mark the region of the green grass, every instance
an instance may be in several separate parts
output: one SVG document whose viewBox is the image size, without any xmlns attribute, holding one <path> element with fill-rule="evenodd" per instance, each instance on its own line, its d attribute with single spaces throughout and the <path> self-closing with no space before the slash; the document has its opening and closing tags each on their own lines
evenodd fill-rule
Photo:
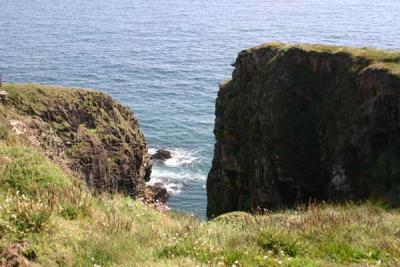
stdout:
<svg viewBox="0 0 400 267">
<path fill-rule="evenodd" d="M 71 182 L 65 174 L 51 162 L 38 152 L 30 148 L 26 147 L 0 146 L 0 154 L 2 157 L 11 159 L 11 161 L 1 166 L 0 168 L 2 175 L 0 178 L 0 187 L 4 190 L 11 189 L 15 191 L 18 191 L 24 194 L 32 195 L 35 192 L 32 190 L 39 190 L 48 189 L 51 187 L 60 188 L 65 187 L 71 184 Z"/>
<path fill-rule="evenodd" d="M 365 47 L 363 48 L 356 48 L 344 46 L 325 45 L 317 44 L 288 44 L 277 42 L 269 42 L 253 48 L 249 49 L 249 51 L 253 51 L 258 49 L 267 48 L 276 49 L 279 51 L 288 51 L 292 49 L 299 49 L 303 50 L 307 52 L 326 53 L 334 54 L 337 53 L 343 53 L 348 54 L 355 59 L 368 60 L 370 65 L 369 68 L 374 68 L 379 69 L 386 70 L 397 76 L 400 75 L 400 51 L 396 50 L 385 50 Z"/>
<path fill-rule="evenodd" d="M 8 139 L 8 138 L 10 135 L 10 131 L 1 121 L 0 123 L 0 140 L 4 140 Z"/>
<path fill-rule="evenodd" d="M 226 214 L 208 222 L 199 220 L 191 216 L 171 212 L 161 213 L 139 202 L 120 195 L 106 195 L 94 196 L 56 165 L 32 148 L 8 146 L 0 144 L 0 158 L 7 158 L 0 168 L 1 189 L 0 194 L 0 255 L 5 259 L 17 244 L 25 244 L 19 254 L 19 258 L 8 257 L 7 262 L 29 259 L 34 266 L 240 266 L 306 266 L 377 265 L 394 266 L 400 264 L 400 213 L 396 210 L 387 210 L 379 205 L 371 203 L 334 205 L 321 204 L 273 213 L 260 214 L 255 216 L 240 212 Z"/>
<path fill-rule="evenodd" d="M 11 265 L 28 261 L 34 266 L 209 266 L 359 266 L 374 265 L 393 266 L 400 265 L 400 211 L 386 208 L 380 204 L 371 202 L 336 205 L 321 204 L 270 213 L 254 215 L 238 212 L 223 215 L 211 221 L 202 221 L 191 216 L 172 212 L 161 213 L 137 201 L 119 194 L 111 195 L 93 195 L 71 171 L 60 167 L 34 148 L 23 146 L 23 136 L 15 137 L 6 122 L 11 110 L 0 107 L 0 266 L 7 264 Z M 34 85 L 4 85 L 14 106 L 23 107 L 17 111 L 24 115 L 39 113 L 46 109 L 45 103 L 53 99 L 73 97 L 75 99 L 95 96 L 85 94 L 84 90 L 73 91 L 66 89 Z M 69 124 L 60 118 L 53 126 L 57 131 L 68 130 Z M 79 143 L 65 152 L 73 154 L 81 150 Z M 106 124 L 108 117 L 104 115 L 98 122 Z M 91 134 L 96 134 L 97 128 L 85 129 Z M 397 58 L 389 54 L 386 59 Z M 99 135 L 104 139 L 113 136 Z"/>
</svg>

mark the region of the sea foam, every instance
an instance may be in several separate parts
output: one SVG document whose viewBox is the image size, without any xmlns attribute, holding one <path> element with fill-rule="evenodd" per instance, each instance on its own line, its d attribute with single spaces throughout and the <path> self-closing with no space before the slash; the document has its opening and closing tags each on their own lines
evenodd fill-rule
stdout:
<svg viewBox="0 0 400 267">
<path fill-rule="evenodd" d="M 186 150 L 181 148 L 174 148 L 172 149 L 166 149 L 172 153 L 172 158 L 168 159 L 164 161 L 155 160 L 153 167 L 150 181 L 146 184 L 152 185 L 159 183 L 163 184 L 163 185 L 171 195 L 177 195 L 181 193 L 186 184 L 192 181 L 202 181 L 206 180 L 206 175 L 193 166 L 200 160 L 197 156 L 197 152 L 195 151 Z M 153 148 L 149 148 L 149 154 L 153 154 L 158 150 Z"/>
</svg>

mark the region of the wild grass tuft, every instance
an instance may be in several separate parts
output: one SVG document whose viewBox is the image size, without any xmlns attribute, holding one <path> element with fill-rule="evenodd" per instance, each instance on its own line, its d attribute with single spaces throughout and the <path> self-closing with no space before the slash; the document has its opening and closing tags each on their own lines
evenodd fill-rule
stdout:
<svg viewBox="0 0 400 267">
<path fill-rule="evenodd" d="M 0 157 L 4 159 L 0 165 L 0 254 L 3 259 L 22 259 L 38 266 L 219 266 L 338 266 L 348 265 L 369 266 L 377 265 L 392 266 L 400 265 L 400 212 L 373 202 L 349 203 L 340 205 L 312 204 L 291 210 L 254 215 L 238 212 L 223 215 L 211 221 L 202 221 L 192 216 L 171 212 L 161 213 L 133 199 L 119 195 L 92 195 L 84 186 L 77 184 L 76 180 L 34 149 L 0 144 Z"/>
<path fill-rule="evenodd" d="M 2 175 L 0 178 L 0 187 L 3 189 L 11 189 L 27 195 L 34 195 L 37 189 L 43 190 L 44 189 L 51 190 L 51 188 L 62 188 L 71 184 L 71 182 L 66 174 L 61 171 L 55 164 L 51 162 L 36 150 L 26 147 L 17 147 L 0 145 L 0 156 L 6 157 L 12 160 L 0 166 L 0 171 Z"/>
<path fill-rule="evenodd" d="M 4 140 L 8 139 L 10 135 L 10 131 L 7 126 L 0 122 L 0 140 Z"/>
</svg>

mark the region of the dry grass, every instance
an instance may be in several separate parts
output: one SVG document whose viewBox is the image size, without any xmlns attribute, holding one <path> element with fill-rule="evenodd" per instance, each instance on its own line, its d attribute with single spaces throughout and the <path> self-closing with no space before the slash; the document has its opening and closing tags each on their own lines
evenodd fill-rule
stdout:
<svg viewBox="0 0 400 267">
<path fill-rule="evenodd" d="M 0 165 L 0 252 L 2 264 L 29 263 L 35 266 L 240 266 L 371 266 L 375 265 L 400 266 L 400 211 L 387 209 L 376 203 L 331 205 L 325 204 L 312 204 L 295 209 L 272 213 L 266 212 L 254 216 L 240 212 L 223 215 L 211 221 L 201 221 L 191 216 L 171 212 L 161 213 L 139 202 L 120 195 L 106 195 L 94 196 L 85 188 L 34 149 L 4 145 L 0 146 L 0 158 L 4 159 Z"/>
</svg>

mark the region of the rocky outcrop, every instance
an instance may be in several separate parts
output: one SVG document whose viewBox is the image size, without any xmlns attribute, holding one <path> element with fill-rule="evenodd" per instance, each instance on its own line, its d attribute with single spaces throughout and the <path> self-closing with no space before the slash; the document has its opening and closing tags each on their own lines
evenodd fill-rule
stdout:
<svg viewBox="0 0 400 267">
<path fill-rule="evenodd" d="M 249 211 L 262 208 L 272 209 L 286 207 L 311 200 L 339 201 L 345 199 L 362 199 L 373 196 L 386 199 L 394 203 L 400 199 L 400 54 L 396 52 L 315 45 L 287 45 L 279 43 L 270 43 L 241 52 L 236 60 L 231 80 L 221 85 L 216 103 L 215 137 L 216 141 L 212 166 L 207 181 L 208 204 L 207 215 L 213 217 L 226 212 L 237 210 Z"/>
<path fill-rule="evenodd" d="M 147 186 L 145 191 L 144 202 L 148 203 L 157 202 L 162 203 L 166 203 L 168 199 L 170 196 L 163 184 L 157 183 L 153 184 L 155 185 L 149 185 Z"/>
<path fill-rule="evenodd" d="M 151 159 L 158 160 L 166 160 L 172 158 L 172 155 L 170 151 L 164 149 L 161 149 L 157 150 L 152 156 L 151 154 Z"/>
<path fill-rule="evenodd" d="M 138 123 L 129 109 L 119 104 L 106 94 L 90 90 L 57 88 L 40 85 L 17 85 L 7 84 L 2 86 L 8 92 L 7 114 L 1 114 L 11 127 L 16 135 L 23 136 L 29 144 L 35 146 L 43 151 L 51 158 L 81 176 L 92 189 L 99 192 L 121 192 L 134 197 L 145 193 L 145 181 L 150 180 L 151 162 L 144 137 L 140 131 Z"/>
</svg>

